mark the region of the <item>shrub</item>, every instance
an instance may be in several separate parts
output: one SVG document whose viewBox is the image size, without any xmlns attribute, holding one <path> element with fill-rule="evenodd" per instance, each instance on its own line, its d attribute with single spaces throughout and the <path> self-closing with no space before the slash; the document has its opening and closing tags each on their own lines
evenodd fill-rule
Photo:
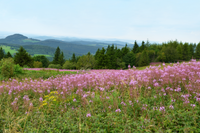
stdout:
<svg viewBox="0 0 200 133">
<path fill-rule="evenodd" d="M 13 76 L 14 74 L 14 60 L 11 58 L 6 58 L 8 59 L 4 59 L 2 60 L 0 66 L 1 64 L 0 68 L 1 66 L 1 75 L 4 77 L 9 78 Z"/>
<path fill-rule="evenodd" d="M 76 63 L 70 62 L 71 61 L 66 61 L 63 66 L 62 68 L 65 69 L 76 69 Z"/>
<path fill-rule="evenodd" d="M 43 65 L 42 62 L 36 61 L 34 61 L 33 66 L 35 68 L 42 68 Z"/>
<path fill-rule="evenodd" d="M 19 74 L 23 73 L 22 67 L 18 64 L 16 65 L 14 65 L 14 74 Z"/>
<path fill-rule="evenodd" d="M 53 68 L 60 69 L 62 68 L 60 64 L 51 64 L 47 67 L 49 68 Z"/>
</svg>

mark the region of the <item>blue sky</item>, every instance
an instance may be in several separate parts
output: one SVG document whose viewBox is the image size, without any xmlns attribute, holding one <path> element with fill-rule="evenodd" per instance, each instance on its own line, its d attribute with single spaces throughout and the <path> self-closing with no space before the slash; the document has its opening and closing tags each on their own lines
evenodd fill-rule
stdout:
<svg viewBox="0 0 200 133">
<path fill-rule="evenodd" d="M 49 36 L 65 36 L 72 37 L 95 38 L 102 38 L 106 39 L 110 38 L 136 40 L 144 40 L 164 42 L 177 39 L 178 41 L 189 42 L 200 42 L 200 0 L 0 0 L 0 32 L 9 33 L 21 33 L 25 35 L 27 34 Z"/>
</svg>

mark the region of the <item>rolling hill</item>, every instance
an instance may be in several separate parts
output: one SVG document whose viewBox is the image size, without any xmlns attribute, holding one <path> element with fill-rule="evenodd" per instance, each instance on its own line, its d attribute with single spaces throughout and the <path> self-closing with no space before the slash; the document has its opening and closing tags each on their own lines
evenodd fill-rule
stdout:
<svg viewBox="0 0 200 133">
<path fill-rule="evenodd" d="M 74 41 L 67 42 L 62 40 L 52 39 L 41 40 L 37 39 L 29 38 L 23 35 L 19 34 L 15 34 L 6 37 L 2 39 L 0 39 L 0 45 L 1 45 L 7 48 L 9 47 L 16 50 L 21 46 L 23 46 L 32 56 L 38 54 L 42 54 L 47 55 L 50 60 L 52 60 L 52 58 L 57 47 L 59 46 L 60 48 L 64 53 L 65 58 L 67 59 L 71 58 L 72 54 L 74 53 L 78 56 L 85 54 L 87 54 L 89 51 L 91 54 L 95 54 L 98 48 L 107 47 L 107 46 L 112 44 L 112 41 L 103 42 L 96 40 L 91 39 L 87 39 L 84 41 L 80 39 L 74 38 L 72 40 L 74 39 Z M 118 41 L 118 43 L 116 40 L 115 45 L 119 48 L 124 47 L 125 43 L 122 46 L 123 42 Z"/>
</svg>

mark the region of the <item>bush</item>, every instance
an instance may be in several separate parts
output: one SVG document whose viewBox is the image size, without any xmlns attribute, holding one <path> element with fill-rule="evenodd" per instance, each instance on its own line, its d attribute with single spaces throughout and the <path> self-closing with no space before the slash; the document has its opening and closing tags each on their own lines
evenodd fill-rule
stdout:
<svg viewBox="0 0 200 133">
<path fill-rule="evenodd" d="M 49 68 L 53 68 L 60 69 L 63 67 L 59 64 L 51 64 L 47 67 Z"/>
<path fill-rule="evenodd" d="M 62 68 L 65 69 L 76 69 L 76 63 L 70 62 L 71 61 L 66 61 L 63 66 Z"/>
<path fill-rule="evenodd" d="M 43 66 L 42 62 L 36 61 L 34 61 L 33 66 L 35 68 L 42 68 Z"/>
<path fill-rule="evenodd" d="M 14 65 L 14 74 L 19 74 L 23 73 L 23 71 L 22 67 L 18 64 L 16 65 Z"/>
<path fill-rule="evenodd" d="M 14 60 L 12 58 L 8 58 L 6 59 L 2 59 L 0 66 L 1 68 L 1 75 L 6 78 L 10 78 L 10 77 L 14 76 Z"/>
</svg>

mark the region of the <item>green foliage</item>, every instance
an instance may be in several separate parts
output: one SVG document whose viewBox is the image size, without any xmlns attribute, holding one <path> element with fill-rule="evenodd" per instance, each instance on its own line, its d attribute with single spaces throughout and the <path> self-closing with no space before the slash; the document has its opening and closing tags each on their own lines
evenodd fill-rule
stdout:
<svg viewBox="0 0 200 133">
<path fill-rule="evenodd" d="M 123 60 L 119 58 L 117 58 L 117 68 L 120 69 L 125 69 L 126 67 L 125 62 L 121 61 Z"/>
<path fill-rule="evenodd" d="M 70 61 L 74 63 L 77 63 L 77 59 L 75 54 L 74 52 Z"/>
<path fill-rule="evenodd" d="M 42 55 L 37 55 L 39 56 L 35 56 L 33 57 L 35 62 L 36 61 L 42 62 L 42 67 L 43 67 L 47 68 L 49 64 L 49 61 L 46 56 Z"/>
<path fill-rule="evenodd" d="M 71 62 L 67 60 L 67 62 L 66 60 L 62 68 L 63 69 L 76 69 L 76 63 L 72 62 Z"/>
<path fill-rule="evenodd" d="M 5 54 L 5 58 L 12 58 L 12 56 L 10 52 L 8 51 L 6 55 Z"/>
<path fill-rule="evenodd" d="M 121 50 L 121 55 L 122 57 L 128 53 L 130 52 L 130 50 L 127 45 L 126 43 L 125 48 L 124 46 Z"/>
<path fill-rule="evenodd" d="M 76 69 L 91 69 L 95 68 L 96 62 L 95 58 L 93 57 L 95 56 L 89 55 L 84 55 L 82 56 L 81 56 L 77 63 L 76 67 L 78 68 Z"/>
<path fill-rule="evenodd" d="M 14 73 L 15 75 L 20 74 L 24 73 L 23 72 L 23 68 L 18 64 L 16 65 L 14 65 Z"/>
<path fill-rule="evenodd" d="M 195 54 L 196 58 L 196 59 L 200 59 L 200 43 L 198 43 L 196 49 L 196 56 Z"/>
<path fill-rule="evenodd" d="M 25 65 L 29 66 L 30 67 L 34 66 L 33 65 L 33 61 L 34 61 L 30 54 L 26 52 L 26 50 L 22 47 L 20 47 L 20 48 L 16 54 L 15 53 L 14 60 L 15 64 L 18 64 L 23 67 Z"/>
<path fill-rule="evenodd" d="M 0 60 L 4 58 L 4 52 L 1 46 L 0 48 Z"/>
<path fill-rule="evenodd" d="M 139 48 L 141 53 L 142 52 L 146 49 L 144 48 L 146 48 L 145 43 L 146 42 L 142 41 L 142 44 Z"/>
<path fill-rule="evenodd" d="M 1 75 L 6 78 L 10 78 L 10 77 L 14 76 L 14 60 L 11 58 L 6 58 L 8 59 L 4 59 L 2 60 L 0 65 L 1 69 Z"/>
<path fill-rule="evenodd" d="M 106 53 L 106 57 L 107 61 L 106 59 L 107 64 L 106 62 L 106 68 L 111 69 L 116 69 L 117 65 L 117 59 L 116 52 L 114 48 L 114 45 L 110 46 L 111 45 L 108 45 Z"/>
<path fill-rule="evenodd" d="M 58 62 L 62 67 L 65 62 L 64 55 L 62 51 L 58 59 Z"/>
<path fill-rule="evenodd" d="M 55 64 L 59 64 L 59 60 L 60 52 L 60 48 L 58 46 L 55 52 L 54 57 L 52 63 Z"/>
<path fill-rule="evenodd" d="M 147 50 L 144 50 L 141 55 L 139 62 L 139 66 L 144 66 L 149 65 L 149 58 Z"/>
<path fill-rule="evenodd" d="M 130 52 L 123 57 L 123 61 L 125 64 L 126 68 L 128 68 L 129 63 L 131 67 L 136 65 L 136 57 L 134 53 L 132 52 Z"/>
<path fill-rule="evenodd" d="M 137 53 L 139 52 L 139 47 L 135 39 L 134 45 L 132 51 L 132 52 L 136 54 Z"/>
<path fill-rule="evenodd" d="M 42 62 L 36 61 L 34 61 L 33 66 L 35 68 L 42 68 L 43 65 Z"/>
<path fill-rule="evenodd" d="M 62 66 L 59 64 L 49 64 L 48 68 L 51 68 L 62 69 Z"/>
<path fill-rule="evenodd" d="M 97 63 L 96 68 L 98 69 L 102 69 L 106 68 L 107 61 L 107 57 L 105 53 L 106 49 L 105 51 L 104 47 L 99 51 L 98 56 L 96 53 L 95 57 L 97 58 L 96 61 Z"/>
<path fill-rule="evenodd" d="M 178 54 L 177 57 L 178 55 L 178 60 L 182 60 L 183 58 L 183 50 L 181 45 L 178 45 L 176 49 L 176 50 Z"/>
<path fill-rule="evenodd" d="M 166 56 L 164 52 L 160 52 L 160 53 L 157 60 L 163 62 L 167 61 L 166 60 Z"/>
<path fill-rule="evenodd" d="M 177 61 L 178 57 L 178 54 L 176 49 L 172 47 L 163 47 L 162 51 L 164 52 L 166 59 L 165 57 L 165 62 L 172 62 Z"/>
<path fill-rule="evenodd" d="M 188 61 L 189 61 L 191 56 L 190 53 L 189 44 L 188 43 L 184 43 L 183 48 L 182 46 L 183 50 L 183 60 Z"/>
</svg>

